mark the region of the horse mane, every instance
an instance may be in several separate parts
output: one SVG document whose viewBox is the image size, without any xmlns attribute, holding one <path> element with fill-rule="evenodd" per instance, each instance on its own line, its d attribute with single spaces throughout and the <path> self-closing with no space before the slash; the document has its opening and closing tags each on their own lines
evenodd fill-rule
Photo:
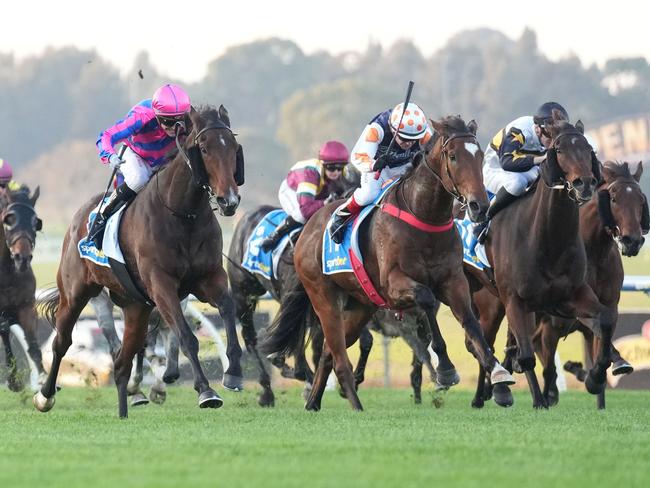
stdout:
<svg viewBox="0 0 650 488">
<path fill-rule="evenodd" d="M 609 160 L 603 163 L 602 163 L 605 168 L 612 173 L 615 177 L 619 177 L 625 179 L 634 179 L 630 171 L 629 164 L 628 162 L 620 161 L 616 160 L 616 161 Z"/>
</svg>

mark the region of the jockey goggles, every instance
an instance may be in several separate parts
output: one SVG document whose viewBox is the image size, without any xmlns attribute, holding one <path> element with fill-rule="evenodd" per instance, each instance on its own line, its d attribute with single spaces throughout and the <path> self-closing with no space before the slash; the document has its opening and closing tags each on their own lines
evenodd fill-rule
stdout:
<svg viewBox="0 0 650 488">
<path fill-rule="evenodd" d="M 183 125 L 184 117 L 184 116 L 171 117 L 167 117 L 159 115 L 157 117 L 159 124 L 168 128 L 173 128 L 177 125 L 175 124 L 179 124 Z"/>
<path fill-rule="evenodd" d="M 326 171 L 342 171 L 345 169 L 346 163 L 335 163 L 333 164 L 328 164 L 324 165 Z"/>
</svg>

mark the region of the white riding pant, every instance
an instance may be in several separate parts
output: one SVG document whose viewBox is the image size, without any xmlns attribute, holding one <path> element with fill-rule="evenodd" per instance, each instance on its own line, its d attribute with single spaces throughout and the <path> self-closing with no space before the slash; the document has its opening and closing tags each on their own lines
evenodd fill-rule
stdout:
<svg viewBox="0 0 650 488">
<path fill-rule="evenodd" d="M 122 156 L 124 162 L 120 167 L 120 171 L 124 177 L 124 181 L 130 189 L 137 193 L 142 189 L 152 176 L 153 171 L 147 162 L 129 147 L 126 148 Z"/>
<path fill-rule="evenodd" d="M 282 209 L 296 221 L 304 224 L 306 221 L 301 212 L 296 191 L 295 191 L 289 187 L 286 178 L 282 183 L 279 190 L 278 196 Z"/>
<path fill-rule="evenodd" d="M 484 183 L 487 190 L 495 194 L 503 187 L 512 195 L 517 196 L 522 194 L 528 186 L 538 178 L 539 174 L 539 166 L 535 165 L 530 170 L 523 172 L 517 172 L 507 171 L 500 167 L 496 168 L 487 164 L 483 166 L 483 173 Z"/>
<path fill-rule="evenodd" d="M 380 171 L 378 179 L 375 172 L 361 172 L 360 187 L 355 190 L 354 195 L 354 199 L 361 207 L 372 203 L 379 193 L 384 183 L 389 180 L 401 176 L 413 166 L 409 163 L 395 168 L 385 168 Z"/>
</svg>

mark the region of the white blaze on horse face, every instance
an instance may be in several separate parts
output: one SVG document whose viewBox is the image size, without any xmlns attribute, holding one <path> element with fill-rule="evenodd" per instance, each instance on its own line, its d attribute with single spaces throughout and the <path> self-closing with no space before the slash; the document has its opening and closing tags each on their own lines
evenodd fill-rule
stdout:
<svg viewBox="0 0 650 488">
<path fill-rule="evenodd" d="M 465 145 L 466 150 L 472 154 L 474 157 L 479 149 L 478 144 L 466 142 L 464 145 Z"/>
<path fill-rule="evenodd" d="M 220 134 L 219 139 L 221 143 L 225 148 L 226 144 L 226 143 L 222 135 L 221 136 Z"/>
<path fill-rule="evenodd" d="M 633 191 L 631 187 L 627 186 L 626 186 L 625 190 L 628 194 L 629 193 Z"/>
</svg>

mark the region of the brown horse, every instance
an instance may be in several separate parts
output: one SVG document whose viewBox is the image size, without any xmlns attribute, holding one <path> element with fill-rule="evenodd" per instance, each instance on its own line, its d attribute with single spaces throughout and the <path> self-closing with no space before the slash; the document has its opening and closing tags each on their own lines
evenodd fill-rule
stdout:
<svg viewBox="0 0 650 488">
<path fill-rule="evenodd" d="M 179 300 L 192 293 L 200 300 L 218 308 L 224 321 L 234 325 L 234 310 L 228 290 L 227 277 L 221 261 L 222 245 L 221 230 L 209 203 L 215 195 L 220 214 L 233 215 L 240 201 L 235 177 L 237 154 L 240 148 L 231 129 L 227 111 L 222 105 L 218 110 L 208 107 L 188 115 L 191 129 L 183 146 L 174 159 L 158 172 L 124 212 L 121 225 L 120 244 L 127 265 L 136 284 L 155 304 L 164 320 L 180 339 L 181 348 L 190 361 L 194 372 L 194 388 L 199 394 L 199 406 L 215 408 L 222 406 L 222 400 L 210 387 L 198 360 L 198 343 L 182 313 Z M 74 217 L 65 237 L 55 293 L 44 303 L 47 314 L 58 331 L 53 343 L 53 360 L 49 375 L 42 389 L 34 397 L 34 404 L 40 411 L 48 411 L 54 404 L 56 379 L 61 361 L 71 343 L 71 333 L 76 321 L 89 299 L 107 287 L 124 312 L 125 330 L 122 345 L 114 366 L 119 403 L 119 417 L 127 417 L 127 385 L 134 355 L 142 349 L 147 331 L 147 322 L 152 306 L 130 298 L 110 268 L 99 266 L 78 256 L 77 244 L 86 234 L 86 224 L 89 214 L 99 201 L 98 195 L 81 208 Z"/>
<path fill-rule="evenodd" d="M 376 211 L 361 227 L 362 252 L 366 269 L 379 294 L 385 298 L 390 308 L 400 310 L 418 305 L 426 312 L 430 325 L 436 323 L 434 306 L 436 298 L 449 305 L 457 320 L 463 325 L 481 364 L 492 373 L 495 383 L 512 382 L 512 378 L 498 363 L 484 339 L 472 310 L 468 284 L 462 269 L 462 245 L 454 226 L 443 232 L 426 232 L 383 212 Z M 334 365 L 339 382 L 352 407 L 361 411 L 362 406 L 356 391 L 354 377 L 346 349 L 357 340 L 362 329 L 377 308 L 367 297 L 351 272 L 323 276 L 321 254 L 323 233 L 337 204 L 331 204 L 318 211 L 306 225 L 298 241 L 295 251 L 295 262 L 297 273 L 302 283 L 296 282 L 293 291 L 293 300 L 288 299 L 271 326 L 265 344 L 267 352 L 292 350 L 302 334 L 297 330 L 291 302 L 298 304 L 297 311 L 307 302 L 305 290 L 322 325 L 326 343 L 317 370 L 313 389 L 306 405 L 307 410 L 319 410 L 326 380 Z M 458 198 L 467 203 L 470 216 L 475 221 L 484 220 L 487 207 L 487 197 L 482 181 L 481 166 L 483 154 L 475 137 L 477 126 L 472 120 L 468 125 L 459 117 L 449 117 L 431 124 L 436 133 L 428 145 L 425 155 L 414 162 L 414 168 L 389 190 L 385 200 L 422 221 L 440 225 L 451 221 L 453 198 Z M 437 352 L 444 369 L 454 368 L 444 349 Z M 445 348 L 440 332 L 432 327 L 433 344 Z"/>
<path fill-rule="evenodd" d="M 603 305 L 586 281 L 586 255 L 579 229 L 579 206 L 590 201 L 600 177 L 600 165 L 583 133 L 584 128 L 580 120 L 574 126 L 563 120 L 560 113 L 554 109 L 554 121 L 550 129 L 552 145 L 541 168 L 542 181 L 537 184 L 536 190 L 519 199 L 496 215 L 492 222 L 486 245 L 486 252 L 493 269 L 493 281 L 485 273 L 469 266 L 465 269 L 476 279 L 474 285 L 486 287 L 491 294 L 484 291 L 473 296 L 486 339 L 493 344 L 504 313 L 517 343 L 517 356 L 513 364 L 515 371 L 526 373 L 535 408 L 547 407 L 547 402 L 541 392 L 534 372 L 535 358 L 532 340 L 535 328 L 535 312 L 544 312 L 565 317 L 593 317 L 602 339 L 597 359 L 586 380 L 587 389 L 596 395 L 604 388 L 606 371 L 610 363 L 611 338 L 615 317 L 611 310 Z M 485 371 L 481 365 L 473 406 L 482 408 L 484 399 Z M 493 390 L 500 404 L 512 405 L 512 396 L 496 384 Z"/>
<path fill-rule="evenodd" d="M 30 197 L 28 188 L 22 187 L 16 191 L 0 188 L 0 209 L 2 220 L 0 228 L 0 297 L 0 332 L 5 348 L 5 359 L 10 372 L 8 378 L 8 387 L 13 391 L 21 391 L 24 386 L 17 374 L 17 368 L 15 358 L 11 349 L 9 331 L 12 324 L 18 323 L 24 331 L 28 346 L 28 353 L 37 367 L 41 381 L 45 374 L 42 362 L 41 352 L 36 337 L 37 318 L 35 306 L 35 297 L 36 281 L 30 264 L 33 256 L 36 234 L 42 227 L 42 221 L 37 217 L 34 207 L 40 193 L 39 186 Z"/>
<path fill-rule="evenodd" d="M 639 163 L 635 173 L 631 174 L 628 164 L 608 161 L 602 167 L 603 179 L 595 196 L 580 209 L 580 231 L 587 253 L 587 281 L 603 304 L 608 308 L 616 319 L 618 315 L 618 306 L 624 274 L 620 252 L 625 256 L 636 256 L 645 240 L 643 236 L 650 228 L 647 200 L 639 184 L 644 167 Z M 544 315 L 540 320 L 534 339 L 535 348 L 544 367 L 544 396 L 549 405 L 554 405 L 558 402 L 557 377 L 554 358 L 560 338 L 575 330 L 579 330 L 585 335 L 595 362 L 599 339 L 585 325 L 574 320 Z M 631 365 L 621 357 L 616 348 L 612 345 L 612 374 L 629 374 L 632 370 Z M 598 407 L 605 408 L 604 391 L 598 395 Z"/>
</svg>

